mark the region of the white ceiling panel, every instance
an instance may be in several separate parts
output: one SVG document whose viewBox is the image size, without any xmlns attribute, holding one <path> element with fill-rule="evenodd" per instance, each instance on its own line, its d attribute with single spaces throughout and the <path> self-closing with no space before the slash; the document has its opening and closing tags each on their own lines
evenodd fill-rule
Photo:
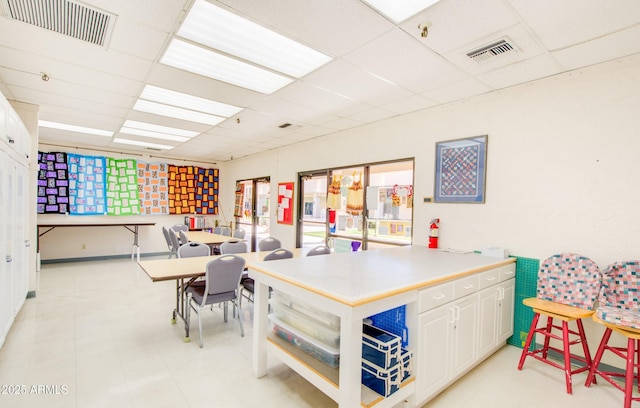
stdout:
<svg viewBox="0 0 640 408">
<path fill-rule="evenodd" d="M 0 90 L 10 99 L 39 106 L 40 116 L 47 120 L 117 131 L 127 119 L 200 132 L 199 136 L 167 152 L 155 153 L 149 149 L 112 144 L 112 139 L 80 136 L 73 133 L 40 129 L 46 143 L 144 154 L 155 154 L 180 160 L 223 161 L 365 125 L 391 117 L 452 102 L 640 52 L 640 0 L 603 1 L 599 0 L 484 0 L 480 3 L 463 0 L 443 0 L 397 25 L 359 0 L 297 1 L 207 0 L 267 28 L 333 57 L 333 61 L 269 95 L 253 91 L 157 63 L 185 19 L 194 0 L 85 0 L 87 4 L 116 16 L 111 41 L 103 47 L 0 16 Z M 245 108 L 215 127 L 132 110 L 135 101 L 147 84 Z M 467 57 L 467 52 L 505 38 L 515 46 L 514 52 L 485 52 L 482 64 Z M 420 24 L 429 23 L 428 35 L 422 38 Z M 43 71 L 51 78 L 48 82 L 41 81 Z M 282 123 L 293 124 L 286 129 L 277 128 Z"/>
<path fill-rule="evenodd" d="M 640 20 L 640 5 L 637 0 L 617 0 L 613 1 L 591 0 L 540 0 L 536 1 L 524 0 L 509 0 L 525 22 L 539 38 L 546 48 L 552 51 L 578 44 L 637 25 Z"/>
<path fill-rule="evenodd" d="M 417 39 L 421 40 L 430 48 L 440 54 L 445 54 L 449 52 L 481 38 L 489 37 L 509 27 L 518 23 L 518 17 L 513 12 L 509 5 L 502 0 L 485 0 L 481 1 L 454 0 L 440 2 L 406 21 L 401 25 L 402 29 Z M 429 23 L 427 39 L 421 39 L 422 27 L 425 23 Z"/>
<path fill-rule="evenodd" d="M 348 55 L 344 59 L 361 68 L 379 76 L 397 85 L 414 92 L 420 93 L 443 84 L 454 82 L 464 78 L 464 72 L 460 70 L 426 47 L 417 40 L 401 30 L 397 29 L 373 41 Z"/>
</svg>

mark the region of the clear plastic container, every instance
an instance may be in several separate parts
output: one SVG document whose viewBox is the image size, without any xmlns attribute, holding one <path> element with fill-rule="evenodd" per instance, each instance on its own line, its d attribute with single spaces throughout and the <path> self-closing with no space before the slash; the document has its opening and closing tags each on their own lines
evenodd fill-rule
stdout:
<svg viewBox="0 0 640 408">
<path fill-rule="evenodd" d="M 321 322 L 282 303 L 276 298 L 271 298 L 270 303 L 272 312 L 279 320 L 327 345 L 332 347 L 339 348 L 340 344 L 340 332 Z"/>
<path fill-rule="evenodd" d="M 340 318 L 334 314 L 324 311 L 301 300 L 283 293 L 274 291 L 271 297 L 273 300 L 281 303 L 298 312 L 308 316 L 314 319 L 319 323 L 324 325 L 331 329 L 340 332 Z"/>
</svg>

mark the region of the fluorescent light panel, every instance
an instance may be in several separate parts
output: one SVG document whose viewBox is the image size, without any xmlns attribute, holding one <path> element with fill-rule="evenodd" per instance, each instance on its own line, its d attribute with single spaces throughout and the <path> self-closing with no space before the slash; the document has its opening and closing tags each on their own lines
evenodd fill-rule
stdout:
<svg viewBox="0 0 640 408">
<path fill-rule="evenodd" d="M 197 0 L 178 31 L 177 35 L 220 51 L 294 77 L 299 78 L 329 62 L 332 58 L 326 55 L 255 23 L 203 0 Z"/>
<path fill-rule="evenodd" d="M 216 116 L 202 113 L 154 102 L 138 99 L 133 108 L 135 110 L 173 118 L 215 126 L 226 119 L 218 116 Z"/>
<path fill-rule="evenodd" d="M 114 138 L 113 143 L 131 145 L 146 147 L 165 150 L 169 150 L 173 148 L 173 146 L 164 145 L 160 144 L 145 142 L 135 140 L 119 138 Z"/>
<path fill-rule="evenodd" d="M 152 101 L 205 113 L 220 116 L 227 118 L 236 114 L 243 110 L 243 108 L 187 94 L 150 85 L 146 85 L 140 96 L 141 99 Z"/>
<path fill-rule="evenodd" d="M 193 131 L 182 129 L 158 125 L 149 123 L 130 120 L 126 120 L 122 127 L 132 128 L 154 132 L 173 135 L 180 136 L 187 138 L 191 138 L 196 136 L 200 134 L 200 132 Z"/>
<path fill-rule="evenodd" d="M 139 136 L 172 141 L 179 142 L 181 143 L 190 140 L 190 138 L 179 136 L 143 130 L 142 129 L 130 128 L 122 126 L 118 133 L 122 134 L 126 134 Z"/>
<path fill-rule="evenodd" d="M 160 61 L 161 63 L 204 76 L 266 94 L 270 94 L 292 82 L 292 79 L 212 51 L 174 38 Z"/>
<path fill-rule="evenodd" d="M 365 2 L 395 22 L 395 23 L 399 23 L 438 2 L 440 0 L 362 0 Z"/>
<path fill-rule="evenodd" d="M 99 129 L 77 126 L 73 125 L 54 122 L 39 120 L 38 125 L 42 127 L 64 130 L 73 132 L 89 134 L 101 136 L 105 136 L 109 137 L 113 136 L 114 132 Z"/>
</svg>

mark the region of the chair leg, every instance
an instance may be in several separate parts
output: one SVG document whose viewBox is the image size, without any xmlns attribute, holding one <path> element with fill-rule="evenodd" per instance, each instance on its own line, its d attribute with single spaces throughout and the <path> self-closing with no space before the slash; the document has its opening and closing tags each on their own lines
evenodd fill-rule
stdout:
<svg viewBox="0 0 640 408">
<path fill-rule="evenodd" d="M 567 320 L 562 322 L 563 342 L 564 366 L 566 387 L 566 391 L 568 394 L 572 394 L 572 376 L 571 361 L 569 341 L 569 335 L 568 324 Z M 548 345 L 549 340 L 547 340 L 545 345 Z M 549 337 L 546 338 L 549 339 Z"/>
<path fill-rule="evenodd" d="M 583 349 L 584 356 L 587 369 L 586 371 L 589 372 L 592 366 L 593 362 L 590 353 L 587 340 L 582 321 L 581 319 L 577 319 L 576 322 L 580 339 Z M 594 376 L 593 383 L 597 384 L 597 380 Z"/>
<path fill-rule="evenodd" d="M 239 321 L 241 337 L 244 337 L 244 332 L 242 318 L 241 308 L 238 305 L 238 321 Z M 235 301 L 234 303 L 234 309 L 235 307 Z"/>
<path fill-rule="evenodd" d="M 524 363 L 530 349 L 530 346 L 535 333 L 535 329 L 537 326 L 540 315 L 539 313 L 535 313 L 528 333 L 527 337 L 520 359 L 518 366 L 518 370 L 522 370 Z"/>
<path fill-rule="evenodd" d="M 624 408 L 631 408 L 631 404 L 633 399 L 634 377 L 636 376 L 636 372 L 635 368 L 637 368 L 635 362 L 637 353 L 638 355 L 639 350 L 636 346 L 636 340 L 632 338 L 628 338 L 627 346 L 626 363 L 625 386 L 625 391 Z"/>
<path fill-rule="evenodd" d="M 545 336 L 545 339 L 542 353 L 542 357 L 545 359 L 549 358 L 548 357 L 548 353 L 550 341 L 550 336 Z M 551 333 L 551 332 L 553 328 L 553 318 L 548 316 L 547 315 L 546 333 Z"/>
<path fill-rule="evenodd" d="M 202 331 L 201 312 L 200 314 L 201 310 L 198 306 L 197 314 L 198 316 L 199 335 L 199 344 L 200 348 L 203 348 L 203 336 Z"/>
<path fill-rule="evenodd" d="M 595 355 L 585 383 L 585 387 L 590 387 L 595 381 L 595 376 L 598 371 L 598 367 L 605 350 L 606 346 L 613 330 L 607 328 L 604 333 L 597 351 Z"/>
</svg>

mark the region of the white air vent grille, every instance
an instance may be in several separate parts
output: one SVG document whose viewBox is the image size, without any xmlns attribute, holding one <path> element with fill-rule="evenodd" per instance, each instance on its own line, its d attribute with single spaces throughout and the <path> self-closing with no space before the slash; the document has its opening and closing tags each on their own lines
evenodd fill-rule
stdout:
<svg viewBox="0 0 640 408">
<path fill-rule="evenodd" d="M 62 0 L 3 0 L 3 5 L 9 18 L 60 33 L 84 41 L 101 46 L 106 46 L 115 21 L 115 16 L 76 1 Z"/>
<path fill-rule="evenodd" d="M 496 57 L 514 53 L 516 51 L 516 47 L 507 39 L 501 39 L 501 40 L 475 50 L 468 52 L 466 55 L 473 60 L 479 63 L 485 62 L 492 59 Z"/>
</svg>

